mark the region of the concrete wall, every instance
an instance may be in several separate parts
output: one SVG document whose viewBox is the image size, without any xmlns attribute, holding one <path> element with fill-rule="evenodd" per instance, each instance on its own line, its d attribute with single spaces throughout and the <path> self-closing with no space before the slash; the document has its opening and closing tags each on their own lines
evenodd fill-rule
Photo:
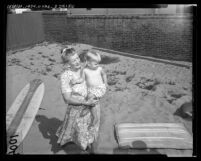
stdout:
<svg viewBox="0 0 201 161">
<path fill-rule="evenodd" d="M 66 13 L 58 12 L 47 12 L 43 14 L 45 34 L 45 39 L 49 41 L 55 41 L 60 42 L 67 41 L 77 43 L 84 43 L 96 46 L 135 54 L 152 56 L 161 58 L 179 60 L 191 61 L 192 57 L 192 33 L 193 35 L 192 16 L 179 16 L 175 15 L 169 16 L 165 15 L 161 16 L 146 15 L 118 16 L 112 15 L 114 16 L 66 16 Z"/>
<path fill-rule="evenodd" d="M 7 17 L 7 31 L 6 46 L 7 50 L 11 49 L 15 49 L 19 48 L 24 47 L 38 43 L 39 43 L 45 40 L 43 24 L 43 20 L 41 14 L 41 12 L 33 13 L 35 12 L 30 13 L 16 14 L 8 14 Z"/>
</svg>

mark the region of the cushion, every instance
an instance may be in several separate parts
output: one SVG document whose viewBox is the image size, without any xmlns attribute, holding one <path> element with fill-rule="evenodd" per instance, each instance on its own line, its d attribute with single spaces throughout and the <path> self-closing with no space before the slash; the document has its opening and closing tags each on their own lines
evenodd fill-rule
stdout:
<svg viewBox="0 0 201 161">
<path fill-rule="evenodd" d="M 119 147 L 124 148 L 133 148 L 137 149 L 152 148 L 165 148 L 184 149 L 192 149 L 193 145 L 193 142 L 191 134 L 187 131 L 183 124 L 175 123 L 121 123 L 115 125 L 115 129 L 116 137 Z"/>
</svg>

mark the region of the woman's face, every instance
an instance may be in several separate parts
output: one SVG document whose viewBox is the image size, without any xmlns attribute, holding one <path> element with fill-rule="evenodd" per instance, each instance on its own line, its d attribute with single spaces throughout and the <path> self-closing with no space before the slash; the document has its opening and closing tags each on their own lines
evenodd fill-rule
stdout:
<svg viewBox="0 0 201 161">
<path fill-rule="evenodd" d="M 68 63 L 71 67 L 71 68 L 75 69 L 79 69 L 81 66 L 80 59 L 78 55 L 79 54 L 75 54 L 71 56 L 70 55 Z"/>
</svg>

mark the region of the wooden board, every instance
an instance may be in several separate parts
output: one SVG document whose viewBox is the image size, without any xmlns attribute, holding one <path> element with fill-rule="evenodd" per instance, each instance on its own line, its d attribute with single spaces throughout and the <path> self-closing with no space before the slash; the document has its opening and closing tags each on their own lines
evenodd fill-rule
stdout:
<svg viewBox="0 0 201 161">
<path fill-rule="evenodd" d="M 6 120 L 7 140 L 7 154 L 15 154 L 15 152 L 26 136 L 34 120 L 39 108 L 43 98 L 44 92 L 45 86 L 44 88 L 44 83 L 39 79 L 35 79 L 26 85 L 21 91 L 18 95 L 8 111 L 6 116 Z"/>
</svg>

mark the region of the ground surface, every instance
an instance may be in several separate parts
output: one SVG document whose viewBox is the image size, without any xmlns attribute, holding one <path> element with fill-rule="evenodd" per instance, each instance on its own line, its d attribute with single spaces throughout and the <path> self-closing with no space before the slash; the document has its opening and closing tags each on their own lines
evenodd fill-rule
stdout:
<svg viewBox="0 0 201 161">
<path fill-rule="evenodd" d="M 138 59 L 126 57 L 105 52 L 99 51 L 103 60 L 101 64 L 105 70 L 108 76 L 108 80 L 109 88 L 106 95 L 101 101 L 101 125 L 96 153 L 103 154 L 113 154 L 117 153 L 117 143 L 114 137 L 114 124 L 122 122 L 147 123 L 183 123 L 186 127 L 188 131 L 192 134 L 192 121 L 184 119 L 174 114 L 177 109 L 184 103 L 192 100 L 192 63 L 185 62 L 185 65 L 189 65 L 189 68 L 175 66 L 169 64 L 159 63 L 143 59 Z M 60 55 L 60 49 L 64 46 L 61 44 L 51 43 L 44 43 L 30 48 L 15 52 L 7 51 L 6 92 L 6 110 L 8 110 L 17 95 L 24 86 L 31 80 L 35 78 L 39 78 L 43 80 L 45 84 L 45 94 L 41 106 L 29 132 L 23 143 L 23 154 L 66 154 L 79 153 L 80 151 L 75 145 L 68 145 L 63 148 L 58 147 L 56 143 L 57 139 L 55 133 L 62 121 L 65 113 L 66 106 L 61 95 L 59 77 L 63 70 L 63 66 Z M 188 150 L 170 150 L 157 150 L 161 153 L 166 153 L 170 156 L 192 155 L 192 151 Z M 92 48 L 92 46 L 81 44 L 71 44 L 79 53 L 83 50 Z"/>
</svg>

